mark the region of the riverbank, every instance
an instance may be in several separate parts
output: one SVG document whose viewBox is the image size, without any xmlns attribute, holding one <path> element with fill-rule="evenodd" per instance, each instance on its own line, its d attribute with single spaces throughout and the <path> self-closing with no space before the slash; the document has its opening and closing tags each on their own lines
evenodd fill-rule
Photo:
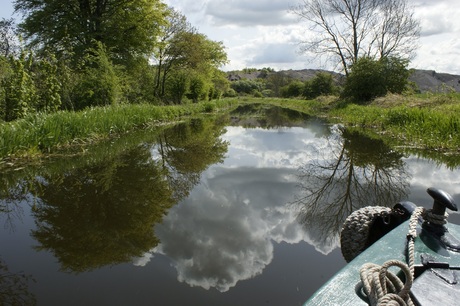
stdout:
<svg viewBox="0 0 460 306">
<path fill-rule="evenodd" d="M 17 157 L 25 158 L 38 156 L 52 152 L 57 148 L 65 146 L 92 143 L 142 128 L 179 121 L 191 116 L 203 113 L 211 113 L 217 111 L 223 111 L 238 102 L 231 100 L 222 100 L 222 101 L 174 106 L 158 106 L 147 104 L 111 106 L 94 108 L 90 108 L 80 112 L 70 112 L 64 111 L 51 114 L 34 114 L 20 120 L 0 124 L 0 161 L 6 162 Z"/>
<path fill-rule="evenodd" d="M 389 95 L 377 99 L 368 105 L 345 104 L 337 98 L 331 97 L 321 97 L 316 101 L 293 100 L 267 100 L 267 103 L 286 107 L 327 119 L 329 122 L 342 124 L 347 127 L 359 129 L 360 131 L 373 136 L 382 137 L 393 146 L 429 151 L 443 152 L 453 154 L 460 153 L 460 115 L 460 94 L 456 93 L 432 94 L 426 94 L 405 96 L 401 95 Z"/>
<path fill-rule="evenodd" d="M 438 151 L 456 153 L 460 152 L 460 137 L 457 137 L 460 129 L 460 95 L 455 93 L 448 94 L 433 94 L 402 96 L 390 95 L 377 99 L 369 105 L 344 104 L 335 97 L 321 97 L 315 100 L 278 99 L 245 97 L 176 106 L 156 106 L 147 104 L 137 105 L 124 105 L 89 109 L 79 112 L 60 112 L 48 115 L 37 114 L 9 123 L 0 123 L 0 159 L 5 163 L 12 158 L 38 156 L 52 152 L 57 148 L 77 144 L 88 144 L 137 129 L 182 120 L 190 116 L 206 113 L 223 112 L 237 105 L 256 102 L 270 104 L 292 109 L 314 116 L 322 117 L 333 123 L 341 123 L 348 127 L 356 128 L 368 133 L 380 136 L 393 141 L 393 145 L 430 151 Z"/>
</svg>

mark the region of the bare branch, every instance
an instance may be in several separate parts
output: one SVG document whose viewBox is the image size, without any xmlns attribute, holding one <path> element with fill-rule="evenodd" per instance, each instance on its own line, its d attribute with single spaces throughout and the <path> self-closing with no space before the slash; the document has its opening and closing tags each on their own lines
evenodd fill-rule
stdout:
<svg viewBox="0 0 460 306">
<path fill-rule="evenodd" d="M 319 57 L 328 56 L 333 65 L 339 63 L 346 75 L 350 67 L 360 56 L 369 56 L 377 58 L 394 56 L 408 59 L 412 57 L 417 46 L 416 42 L 419 36 L 420 27 L 408 5 L 406 0 L 303 0 L 298 6 L 290 8 L 292 12 L 308 25 L 308 30 L 314 33 L 314 37 L 302 42 L 303 51 L 312 53 Z"/>
</svg>

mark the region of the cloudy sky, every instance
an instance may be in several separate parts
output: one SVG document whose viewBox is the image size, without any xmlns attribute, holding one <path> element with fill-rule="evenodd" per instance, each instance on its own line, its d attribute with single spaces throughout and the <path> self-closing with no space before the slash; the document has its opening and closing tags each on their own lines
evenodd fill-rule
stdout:
<svg viewBox="0 0 460 306">
<path fill-rule="evenodd" d="M 330 68 L 327 64 L 315 61 L 307 56 L 299 54 L 298 42 L 309 36 L 304 27 L 296 17 L 288 12 L 290 6 L 295 5 L 302 0 L 163 0 L 169 5 L 181 11 L 200 32 L 207 35 L 210 39 L 223 42 L 226 47 L 230 62 L 224 69 L 229 70 L 241 69 L 247 67 L 271 67 L 277 69 Z M 418 53 L 410 66 L 420 69 L 431 69 L 441 72 L 460 74 L 460 42 L 460 2 L 456 0 L 408 0 L 414 9 L 415 15 L 421 22 L 422 31 Z M 11 0 L 0 0 L 0 17 L 9 17 L 12 11 Z"/>
</svg>

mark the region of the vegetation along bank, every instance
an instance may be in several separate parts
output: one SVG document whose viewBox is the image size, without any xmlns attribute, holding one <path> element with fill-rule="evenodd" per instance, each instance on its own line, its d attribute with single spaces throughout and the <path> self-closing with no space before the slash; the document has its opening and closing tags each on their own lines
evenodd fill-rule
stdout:
<svg viewBox="0 0 460 306">
<path fill-rule="evenodd" d="M 211 40 L 191 25 L 183 14 L 160 1 L 116 0 L 89 2 L 85 5 L 64 5 L 58 0 L 45 1 L 15 0 L 15 9 L 23 19 L 1 19 L 0 25 L 0 159 L 3 163 L 19 156 L 33 156 L 51 152 L 56 148 L 73 144 L 88 143 L 147 126 L 180 120 L 186 116 L 223 111 L 241 103 L 263 102 L 294 109 L 384 137 L 401 146 L 458 153 L 459 103 L 459 96 L 455 88 L 447 84 L 428 93 L 410 79 L 415 73 L 408 68 L 414 49 L 420 30 L 419 22 L 412 15 L 406 1 L 382 1 L 364 0 L 374 5 L 355 7 L 362 15 L 373 20 L 358 22 L 345 11 L 334 12 L 334 8 L 325 8 L 330 2 L 307 1 L 293 9 L 303 22 L 316 24 L 318 32 L 313 40 L 303 42 L 306 51 L 329 54 L 341 72 L 316 71 L 306 78 L 270 68 L 246 68 L 240 71 L 223 72 L 220 68 L 228 62 L 223 42 Z M 322 31 L 335 17 L 352 22 L 335 29 L 338 33 Z M 383 12 L 395 12 L 408 18 L 380 18 Z M 359 41 L 359 33 L 369 33 L 371 39 Z M 325 45 L 334 37 L 341 37 L 333 46 Z M 356 27 L 363 27 L 381 24 L 356 31 Z M 352 5 L 353 1 L 341 0 Z M 396 32 L 391 29 L 406 29 Z"/>
</svg>

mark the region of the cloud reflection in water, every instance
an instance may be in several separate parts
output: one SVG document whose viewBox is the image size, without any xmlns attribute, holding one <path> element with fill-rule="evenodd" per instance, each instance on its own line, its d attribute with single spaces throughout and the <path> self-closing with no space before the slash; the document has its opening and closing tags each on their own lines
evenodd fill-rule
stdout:
<svg viewBox="0 0 460 306">
<path fill-rule="evenodd" d="M 230 126 L 223 138 L 230 141 L 228 156 L 223 164 L 210 167 L 202 176 L 200 185 L 193 189 L 189 198 L 170 209 L 162 224 L 156 225 L 155 232 L 161 243 L 153 252 L 168 256 L 177 270 L 179 281 L 208 289 L 212 287 L 222 292 L 227 291 L 239 281 L 252 278 L 260 274 L 273 258 L 273 242 L 297 243 L 305 241 L 311 244 L 313 240 L 297 220 L 297 211 L 287 205 L 297 190 L 297 168 L 306 161 L 308 147 L 318 147 L 327 141 L 322 138 L 317 138 L 309 129 L 293 128 L 280 130 L 246 129 Z M 316 245 L 317 250 L 326 254 L 336 247 L 335 243 L 326 245 Z M 135 264 L 141 265 L 146 263 L 152 255 L 147 254 Z"/>
</svg>

